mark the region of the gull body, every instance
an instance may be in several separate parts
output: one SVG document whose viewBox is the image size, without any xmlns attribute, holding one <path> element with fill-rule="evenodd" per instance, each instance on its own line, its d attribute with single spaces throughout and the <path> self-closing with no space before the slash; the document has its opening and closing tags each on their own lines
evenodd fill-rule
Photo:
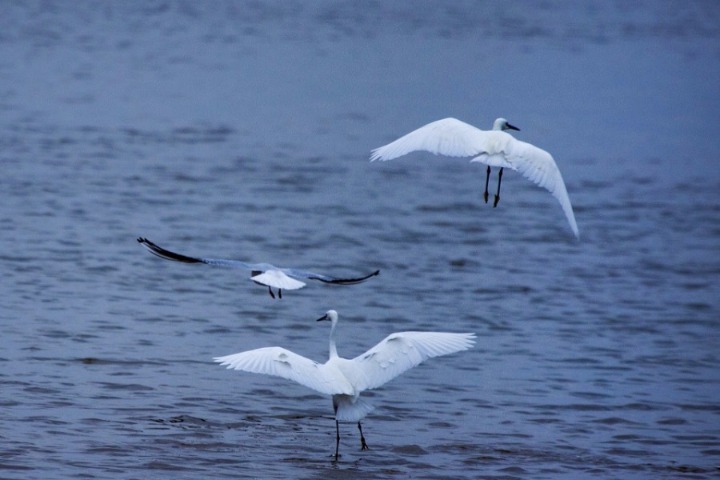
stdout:
<svg viewBox="0 0 720 480">
<path fill-rule="evenodd" d="M 516 139 L 505 130 L 520 130 L 511 125 L 503 118 L 496 119 L 492 130 L 484 131 L 454 118 L 445 118 L 425 125 L 386 145 L 373 150 L 371 156 L 371 161 L 379 160 L 384 161 L 393 159 L 415 151 L 426 151 L 434 154 L 455 157 L 471 157 L 471 162 L 479 162 L 487 165 L 484 199 L 488 202 L 488 182 L 492 166 L 500 168 L 494 206 L 499 202 L 500 185 L 504 168 L 509 168 L 518 172 L 526 178 L 549 191 L 559 202 L 574 234 L 579 239 L 579 232 L 570 200 L 561 174 L 553 158 L 548 152 L 528 143 Z"/>
<path fill-rule="evenodd" d="M 213 360 L 231 369 L 276 376 L 291 380 L 323 394 L 331 395 L 335 414 L 336 430 L 336 447 L 334 456 L 337 461 L 339 450 L 339 421 L 356 422 L 360 433 L 361 449 L 365 451 L 368 447 L 363 435 L 361 421 L 374 407 L 359 397 L 362 391 L 377 388 L 429 358 L 445 355 L 468 349 L 474 344 L 475 335 L 470 333 L 425 332 L 398 332 L 390 335 L 366 352 L 352 359 L 343 358 L 338 355 L 335 338 L 338 315 L 336 311 L 330 310 L 317 321 L 331 321 L 328 362 L 321 364 L 281 347 L 267 347 L 215 358 Z"/>
<path fill-rule="evenodd" d="M 278 297 L 282 299 L 282 290 L 296 290 L 307 285 L 299 279 L 317 280 L 327 284 L 350 285 L 360 283 L 379 274 L 379 270 L 358 278 L 339 278 L 298 269 L 277 267 L 268 263 L 248 263 L 237 260 L 219 259 L 196 257 L 191 257 L 167 250 L 155 244 L 146 238 L 141 237 L 136 240 L 154 255 L 169 260 L 185 263 L 199 263 L 217 266 L 248 270 L 252 281 L 258 284 L 268 287 L 268 291 L 271 297 L 275 299 L 275 294 L 272 289 L 277 288 Z"/>
</svg>

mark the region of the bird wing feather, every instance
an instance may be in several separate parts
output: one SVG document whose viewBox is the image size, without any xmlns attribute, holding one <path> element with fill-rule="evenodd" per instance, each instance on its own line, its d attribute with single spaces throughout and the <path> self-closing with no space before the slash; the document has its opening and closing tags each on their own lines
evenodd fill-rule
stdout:
<svg viewBox="0 0 720 480">
<path fill-rule="evenodd" d="M 304 278 L 314 280 L 318 280 L 322 282 L 331 284 L 350 285 L 360 283 L 370 278 L 379 274 L 379 269 L 369 274 L 360 277 L 352 278 L 341 278 L 297 269 L 283 268 L 282 271 L 288 275 L 294 277 Z"/>
<path fill-rule="evenodd" d="M 551 154 L 542 149 L 528 143 L 515 139 L 507 144 L 505 155 L 511 169 L 516 170 L 524 177 L 549 191 L 559 202 L 564 212 L 572 230 L 576 237 L 579 237 L 579 232 L 570 200 L 563 178 L 559 169 Z"/>
<path fill-rule="evenodd" d="M 185 263 L 202 263 L 217 266 L 246 269 L 255 269 L 258 265 L 250 264 L 238 260 L 217 259 L 187 256 L 166 249 L 159 246 L 145 238 L 141 237 L 136 240 L 153 254 L 161 258 L 173 261 Z"/>
<path fill-rule="evenodd" d="M 478 155 L 484 151 L 488 132 L 483 131 L 471 125 L 454 118 L 447 118 L 432 122 L 413 131 L 386 145 L 373 150 L 371 156 L 371 161 L 379 160 L 384 161 L 396 158 L 414 151 L 426 151 L 436 154 L 454 157 L 466 157 Z"/>
<path fill-rule="evenodd" d="M 351 372 L 342 370 L 359 391 L 376 388 L 386 383 L 409 369 L 418 365 L 426 359 L 449 354 L 468 349 L 474 344 L 475 334 L 467 333 L 421 332 L 400 332 L 391 334 L 371 349 L 352 360 L 353 367 Z"/>
<path fill-rule="evenodd" d="M 325 366 L 298 354 L 281 347 L 267 347 L 215 358 L 213 360 L 230 369 L 275 376 L 294 381 L 317 392 L 330 395 L 341 394 L 351 395 L 355 391 L 345 378 Z"/>
</svg>

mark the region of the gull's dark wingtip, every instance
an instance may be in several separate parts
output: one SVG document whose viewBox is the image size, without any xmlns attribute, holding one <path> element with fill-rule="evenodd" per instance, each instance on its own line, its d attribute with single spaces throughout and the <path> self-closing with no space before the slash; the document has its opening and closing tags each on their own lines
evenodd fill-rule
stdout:
<svg viewBox="0 0 720 480">
<path fill-rule="evenodd" d="M 149 249 L 149 250 L 154 252 L 156 251 L 160 251 L 164 250 L 145 237 L 137 237 L 137 242 Z"/>
<path fill-rule="evenodd" d="M 331 283 L 343 285 L 351 285 L 361 283 L 372 277 L 379 275 L 380 271 L 381 270 L 377 270 L 369 274 L 358 278 L 346 279 L 336 279 L 325 283 Z"/>
<path fill-rule="evenodd" d="M 186 263 L 206 263 L 203 259 L 191 257 L 167 250 L 157 245 L 143 237 L 138 237 L 137 241 L 149 250 L 149 252 L 159 257 L 170 260 Z"/>
<path fill-rule="evenodd" d="M 145 237 L 138 237 L 137 240 L 137 242 L 145 246 L 150 247 L 156 247 L 158 246 Z"/>
</svg>

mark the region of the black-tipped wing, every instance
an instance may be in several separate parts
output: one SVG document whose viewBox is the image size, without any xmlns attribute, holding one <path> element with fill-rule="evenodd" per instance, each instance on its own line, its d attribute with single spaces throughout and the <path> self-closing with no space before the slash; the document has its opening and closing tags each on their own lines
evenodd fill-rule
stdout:
<svg viewBox="0 0 720 480">
<path fill-rule="evenodd" d="M 378 276 L 381 270 L 377 270 L 367 275 L 355 278 L 339 278 L 312 272 L 294 269 L 283 269 L 281 270 L 290 276 L 314 280 L 318 280 L 324 283 L 330 284 L 347 285 L 351 285 L 361 283 L 374 276 Z"/>
<path fill-rule="evenodd" d="M 167 250 L 155 244 L 149 240 L 143 237 L 139 237 L 137 240 L 140 244 L 147 248 L 151 253 L 159 257 L 170 260 L 186 263 L 204 263 L 202 259 L 183 255 Z"/>
<path fill-rule="evenodd" d="M 144 237 L 140 237 L 136 240 L 153 254 L 161 258 L 184 263 L 202 263 L 210 265 L 244 269 L 264 271 L 268 269 L 269 265 L 255 264 L 250 264 L 236 260 L 216 259 L 197 257 L 191 257 L 167 250 L 155 244 Z"/>
</svg>

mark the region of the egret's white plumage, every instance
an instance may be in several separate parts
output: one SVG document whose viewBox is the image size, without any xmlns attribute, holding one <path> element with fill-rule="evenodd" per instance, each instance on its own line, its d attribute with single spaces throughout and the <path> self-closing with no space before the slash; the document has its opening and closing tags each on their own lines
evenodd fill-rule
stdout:
<svg viewBox="0 0 720 480">
<path fill-rule="evenodd" d="M 338 356 L 335 340 L 335 331 L 338 319 L 337 311 L 331 310 L 317 321 L 329 320 L 331 324 L 328 361 L 323 364 L 314 361 L 281 347 L 267 347 L 215 358 L 215 361 L 232 369 L 276 376 L 291 380 L 318 392 L 332 396 L 336 422 L 336 459 L 339 446 L 339 430 L 338 421 L 356 421 L 360 430 L 362 448 L 367 449 L 360 422 L 373 408 L 369 403 L 359 398 L 361 391 L 377 388 L 429 358 L 445 355 L 468 349 L 474 344 L 475 335 L 470 333 L 422 332 L 400 332 L 391 334 L 368 351 L 352 359 L 348 359 Z"/>
<path fill-rule="evenodd" d="M 275 298 L 272 288 L 278 289 L 278 295 L 282 299 L 282 290 L 295 290 L 307 285 L 298 278 L 316 280 L 330 284 L 349 285 L 359 283 L 379 274 L 379 270 L 358 278 L 339 278 L 307 271 L 290 268 L 280 268 L 267 263 L 248 263 L 236 260 L 204 258 L 187 256 L 164 249 L 145 238 L 141 237 L 136 240 L 155 255 L 165 259 L 185 263 L 200 263 L 217 266 L 249 270 L 251 274 L 251 280 L 261 285 L 267 286 L 271 296 Z"/>
<path fill-rule="evenodd" d="M 502 118 L 495 119 L 493 130 L 484 131 L 454 118 L 446 118 L 425 125 L 386 145 L 373 150 L 371 156 L 371 161 L 379 160 L 384 161 L 393 159 L 415 151 L 424 151 L 452 157 L 472 157 L 470 162 L 480 162 L 488 165 L 488 177 L 490 172 L 490 167 L 500 167 L 500 177 L 504 168 L 509 168 L 518 172 L 526 178 L 549 191 L 560 203 L 575 236 L 579 238 L 579 232 L 570 200 L 561 174 L 552 156 L 547 152 L 533 145 L 516 139 L 504 131 L 510 129 L 519 130 Z M 496 206 L 499 199 L 499 183 L 495 201 Z M 487 203 L 487 177 L 486 179 L 485 198 Z"/>
</svg>

